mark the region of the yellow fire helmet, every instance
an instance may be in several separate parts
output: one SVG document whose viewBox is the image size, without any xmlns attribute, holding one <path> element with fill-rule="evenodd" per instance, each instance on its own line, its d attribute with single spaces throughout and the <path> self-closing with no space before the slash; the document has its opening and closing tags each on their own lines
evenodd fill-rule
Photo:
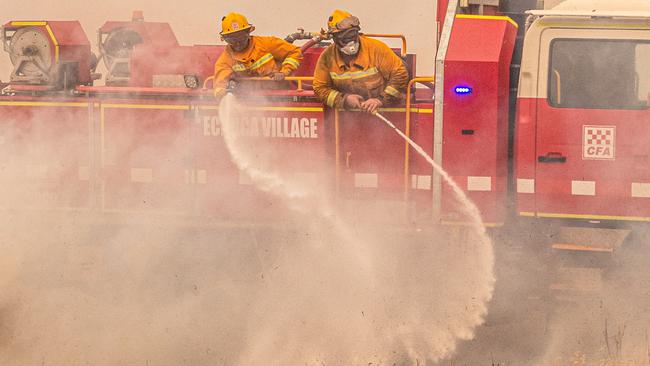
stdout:
<svg viewBox="0 0 650 366">
<path fill-rule="evenodd" d="M 354 27 L 359 28 L 360 24 L 359 19 L 346 11 L 340 10 L 335 10 L 329 18 L 327 24 L 329 33 L 335 33 L 343 31 Z"/>
<path fill-rule="evenodd" d="M 220 33 L 221 35 L 225 35 L 248 29 L 254 30 L 254 27 L 250 24 L 245 16 L 241 14 L 232 12 L 228 14 L 222 18 L 222 30 Z"/>
</svg>

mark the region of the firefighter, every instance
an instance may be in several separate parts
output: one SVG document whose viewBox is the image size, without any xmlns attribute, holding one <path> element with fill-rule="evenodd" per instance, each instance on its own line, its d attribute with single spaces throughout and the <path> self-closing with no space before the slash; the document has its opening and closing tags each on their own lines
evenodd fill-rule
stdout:
<svg viewBox="0 0 650 366">
<path fill-rule="evenodd" d="M 299 67 L 303 57 L 300 48 L 276 37 L 254 36 L 249 35 L 255 28 L 243 15 L 236 13 L 230 13 L 222 18 L 222 29 L 220 33 L 222 40 L 227 43 L 226 48 L 215 63 L 214 79 L 213 83 L 215 97 L 219 98 L 224 95 L 229 82 L 233 79 L 244 79 L 250 77 L 268 77 L 276 81 L 282 81 Z"/>
<path fill-rule="evenodd" d="M 317 97 L 324 103 L 333 108 L 361 109 L 369 113 L 375 113 L 380 107 L 402 101 L 408 80 L 408 73 L 401 58 L 394 53 L 387 45 L 377 40 L 366 37 L 360 34 L 360 23 L 358 18 L 345 11 L 335 10 L 328 20 L 328 31 L 334 42 L 323 53 L 319 59 L 315 70 L 313 87 Z"/>
</svg>

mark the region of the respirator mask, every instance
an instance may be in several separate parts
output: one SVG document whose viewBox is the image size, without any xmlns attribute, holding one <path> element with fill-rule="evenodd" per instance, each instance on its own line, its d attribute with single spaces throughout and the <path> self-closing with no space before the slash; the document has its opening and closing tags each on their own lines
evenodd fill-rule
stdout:
<svg viewBox="0 0 650 366">
<path fill-rule="evenodd" d="M 334 35 L 334 40 L 340 51 L 345 54 L 351 56 L 358 54 L 360 44 L 359 43 L 359 29 L 353 28 L 339 33 Z"/>
</svg>

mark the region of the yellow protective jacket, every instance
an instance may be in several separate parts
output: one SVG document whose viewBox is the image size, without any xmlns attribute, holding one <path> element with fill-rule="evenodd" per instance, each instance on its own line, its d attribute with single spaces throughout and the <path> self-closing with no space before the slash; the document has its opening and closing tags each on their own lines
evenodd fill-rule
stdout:
<svg viewBox="0 0 650 366">
<path fill-rule="evenodd" d="M 265 76 L 269 76 L 276 72 L 283 72 L 286 76 L 290 74 L 298 68 L 303 58 L 300 48 L 276 37 L 252 36 L 250 42 L 247 48 L 240 52 L 236 52 L 228 45 L 215 64 L 214 79 L 213 83 L 214 87 L 214 95 L 219 96 L 225 93 L 225 89 L 229 80 L 234 77 L 241 78 Z"/>
<path fill-rule="evenodd" d="M 360 48 L 355 58 L 347 66 L 343 60 L 341 51 L 335 45 L 331 45 L 321 54 L 315 70 L 313 87 L 317 98 L 330 107 L 343 108 L 343 102 L 346 94 L 358 94 L 365 98 L 378 98 L 386 105 L 395 103 L 402 100 L 408 81 L 408 73 L 401 58 L 384 43 L 364 36 L 360 36 Z"/>
</svg>

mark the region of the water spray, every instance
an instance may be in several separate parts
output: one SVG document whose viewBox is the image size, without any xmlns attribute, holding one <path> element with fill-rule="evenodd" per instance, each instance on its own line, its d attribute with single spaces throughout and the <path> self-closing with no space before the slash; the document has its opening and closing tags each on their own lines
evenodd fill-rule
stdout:
<svg viewBox="0 0 650 366">
<path fill-rule="evenodd" d="M 374 112 L 373 114 L 391 128 L 400 136 L 424 158 L 425 158 L 436 171 L 450 185 L 454 192 L 468 210 L 472 220 L 476 226 L 481 228 L 481 231 L 484 231 L 482 218 L 479 210 L 475 204 L 468 198 L 466 194 L 444 170 L 441 166 L 440 166 L 417 144 L 398 128 L 388 119 L 378 112 Z"/>
</svg>

